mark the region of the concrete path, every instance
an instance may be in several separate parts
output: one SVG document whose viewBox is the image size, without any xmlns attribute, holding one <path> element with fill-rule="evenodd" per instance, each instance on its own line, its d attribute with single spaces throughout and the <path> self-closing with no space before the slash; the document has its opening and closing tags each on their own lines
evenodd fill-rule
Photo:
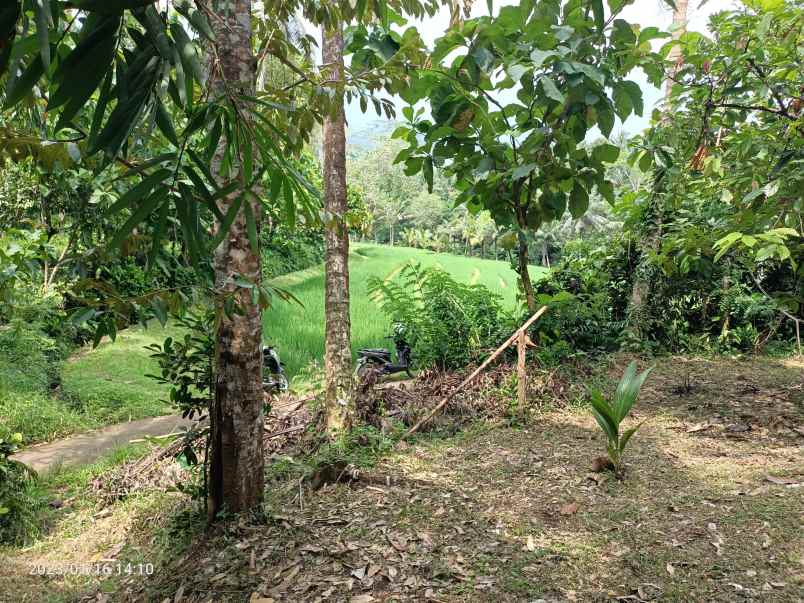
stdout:
<svg viewBox="0 0 804 603">
<path fill-rule="evenodd" d="M 132 440 L 142 439 L 147 436 L 158 436 L 176 432 L 195 422 L 176 416 L 162 416 L 113 425 L 105 428 L 76 435 L 60 440 L 32 446 L 12 457 L 41 473 L 58 465 L 69 466 L 92 463 L 117 448 L 127 444 Z"/>
</svg>

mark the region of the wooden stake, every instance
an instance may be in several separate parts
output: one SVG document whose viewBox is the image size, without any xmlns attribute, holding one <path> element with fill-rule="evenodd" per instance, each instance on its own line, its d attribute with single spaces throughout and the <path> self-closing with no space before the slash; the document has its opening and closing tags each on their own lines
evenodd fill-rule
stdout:
<svg viewBox="0 0 804 603">
<path fill-rule="evenodd" d="M 521 414 L 525 410 L 527 387 L 527 377 L 525 361 L 526 357 L 526 340 L 527 336 L 525 331 L 520 330 L 517 339 L 517 385 L 518 405 L 517 412 Z"/>
<path fill-rule="evenodd" d="M 519 332 L 526 332 L 529 327 L 548 310 L 547 306 L 543 306 L 516 331 L 511 336 L 460 384 L 450 393 L 442 399 L 436 407 L 426 416 L 420 420 L 403 435 L 401 440 L 406 439 L 420 429 L 421 426 L 431 419 L 460 391 L 480 374 L 484 369 L 501 355 L 503 351 L 509 347 L 519 336 Z"/>
</svg>

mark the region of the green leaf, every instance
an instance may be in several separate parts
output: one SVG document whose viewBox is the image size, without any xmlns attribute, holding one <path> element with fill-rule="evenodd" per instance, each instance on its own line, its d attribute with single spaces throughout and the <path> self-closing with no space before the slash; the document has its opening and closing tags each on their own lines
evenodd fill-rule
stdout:
<svg viewBox="0 0 804 603">
<path fill-rule="evenodd" d="M 6 90 L 6 96 L 4 108 L 9 108 L 15 105 L 30 94 L 33 87 L 44 73 L 44 69 L 41 56 L 37 55 L 23 72 L 19 75 L 15 77 L 13 74 L 9 77 Z"/>
<path fill-rule="evenodd" d="M 133 207 L 137 201 L 150 195 L 151 191 L 172 175 L 172 171 L 167 169 L 161 169 L 145 178 L 138 184 L 130 189 L 116 202 L 103 213 L 104 217 L 111 216 L 124 209 Z"/>
<path fill-rule="evenodd" d="M 640 86 L 635 82 L 628 80 L 617 82 L 616 87 L 629 97 L 635 114 L 639 116 L 643 116 L 644 108 L 643 95 Z"/>
<path fill-rule="evenodd" d="M 172 36 L 176 43 L 176 48 L 182 63 L 187 71 L 191 72 L 196 81 L 201 82 L 205 82 L 205 73 L 201 65 L 195 44 L 191 41 L 188 35 L 178 21 L 170 24 L 170 29 Z"/>
<path fill-rule="evenodd" d="M 620 422 L 627 416 L 637 399 L 642 386 L 654 367 L 649 368 L 637 376 L 636 373 L 636 362 L 632 361 L 629 365 L 619 384 L 616 392 L 613 406 L 615 418 Z"/>
<path fill-rule="evenodd" d="M 86 322 L 94 317 L 97 311 L 94 308 L 86 307 L 84 308 L 79 308 L 73 312 L 70 316 L 69 320 L 71 324 L 78 326 Z"/>
<path fill-rule="evenodd" d="M 211 247 L 212 251 L 217 248 L 228 234 L 232 224 L 242 204 L 243 200 L 242 196 L 238 196 L 229 207 L 222 221 L 220 222 L 218 231 L 212 242 Z"/>
<path fill-rule="evenodd" d="M 167 322 L 167 306 L 164 300 L 158 294 L 151 299 L 151 304 L 150 304 L 155 316 L 160 323 L 160 325 L 164 328 Z"/>
<path fill-rule="evenodd" d="M 618 444 L 618 448 L 621 455 L 624 451 L 626 446 L 632 437 L 637 431 L 644 423 L 644 421 L 634 427 L 627 429 L 622 435 Z"/>
<path fill-rule="evenodd" d="M 606 434 L 609 441 L 616 442 L 618 437 L 619 424 L 613 415 L 611 409 L 608 404 L 603 398 L 599 391 L 593 390 L 591 393 L 591 409 L 594 417 L 600 426 Z"/>
<path fill-rule="evenodd" d="M 212 43 L 215 39 L 215 35 L 205 15 L 196 9 L 194 5 L 188 0 L 184 0 L 174 3 L 175 9 L 188 20 L 195 30 Z"/>
<path fill-rule="evenodd" d="M 175 130 L 173 126 L 171 117 L 161 100 L 157 97 L 155 100 L 155 121 L 158 128 L 175 147 L 179 147 L 179 141 Z"/>
<path fill-rule="evenodd" d="M 156 225 L 152 235 L 151 247 L 147 263 L 150 272 L 156 264 L 157 259 L 161 246 L 162 240 L 166 231 L 170 204 L 164 202 L 159 209 L 156 220 Z"/>
<path fill-rule="evenodd" d="M 50 8 L 50 0 L 32 0 L 34 6 L 37 35 L 40 52 L 45 72 L 50 68 L 50 46 L 49 33 L 53 23 Z"/>
<path fill-rule="evenodd" d="M 11 57 L 14 38 L 16 34 L 16 25 L 21 13 L 21 2 L 14 0 L 10 2 L 6 1 L 0 8 L 0 78 L 4 75 L 8 67 Z"/>
<path fill-rule="evenodd" d="M 603 99 L 596 107 L 598 119 L 598 125 L 603 135 L 607 138 L 610 136 L 614 125 L 614 113 L 612 110 L 610 105 L 607 100 Z"/>
<path fill-rule="evenodd" d="M 530 163 L 523 165 L 519 166 L 513 170 L 512 175 L 513 180 L 519 180 L 526 177 L 539 166 L 535 163 Z"/>
<path fill-rule="evenodd" d="M 602 181 L 597 184 L 597 189 L 600 194 L 612 207 L 615 203 L 615 196 L 613 184 L 609 181 Z"/>
<path fill-rule="evenodd" d="M 557 52 L 550 50 L 543 50 L 536 48 L 530 52 L 530 57 L 533 63 L 534 68 L 539 68 L 545 63 L 546 59 L 552 56 L 558 56 Z"/>
<path fill-rule="evenodd" d="M 574 61 L 569 63 L 576 71 L 582 73 L 591 80 L 601 86 L 603 86 L 605 82 L 605 76 L 597 67 L 584 63 Z"/>
<path fill-rule="evenodd" d="M 611 163 L 615 162 L 618 158 L 620 153 L 620 148 L 615 145 L 605 143 L 594 147 L 592 154 L 594 160 L 597 161 Z"/>
<path fill-rule="evenodd" d="M 604 10 L 602 0 L 592 0 L 591 2 L 593 14 L 595 22 L 598 32 L 602 32 L 604 28 Z"/>
<path fill-rule="evenodd" d="M 569 209 L 571 214 L 574 219 L 578 219 L 585 214 L 589 206 L 589 198 L 587 190 L 578 182 L 576 181 L 571 192 L 569 200 Z"/>
<path fill-rule="evenodd" d="M 120 16 L 101 17 L 91 16 L 85 23 L 79 43 L 58 65 L 53 77 L 55 88 L 50 97 L 48 105 L 48 112 L 66 105 L 61 114 L 57 126 L 57 130 L 69 123 L 83 107 L 98 87 L 108 71 L 114 57 L 120 23 Z"/>
<path fill-rule="evenodd" d="M 149 39 L 164 61 L 168 62 L 172 62 L 174 58 L 173 48 L 168 38 L 164 22 L 154 6 L 150 6 L 133 11 L 133 15 L 143 26 Z"/>
<path fill-rule="evenodd" d="M 94 147 L 98 137 L 108 103 L 111 97 L 111 89 L 113 81 L 112 69 L 107 74 L 99 93 L 97 104 L 93 112 L 93 116 L 88 143 L 90 147 Z"/>
<path fill-rule="evenodd" d="M 422 167 L 423 174 L 428 188 L 428 192 L 431 193 L 433 192 L 433 159 L 429 156 L 424 159 Z"/>
<path fill-rule="evenodd" d="M 149 198 L 145 199 L 113 237 L 108 246 L 111 249 L 119 249 L 125 239 L 129 236 L 133 229 L 141 223 L 150 215 L 166 200 L 168 191 L 164 188 L 156 190 Z"/>
<path fill-rule="evenodd" d="M 547 97 L 552 99 L 561 104 L 563 104 L 565 100 L 564 95 L 560 92 L 553 79 L 547 76 L 542 76 L 539 80 L 542 86 L 544 92 Z"/>
<path fill-rule="evenodd" d="M 619 81 L 614 87 L 613 92 L 613 97 L 615 112 L 621 121 L 625 121 L 633 110 L 633 104 L 630 96 L 621 85 Z"/>
</svg>

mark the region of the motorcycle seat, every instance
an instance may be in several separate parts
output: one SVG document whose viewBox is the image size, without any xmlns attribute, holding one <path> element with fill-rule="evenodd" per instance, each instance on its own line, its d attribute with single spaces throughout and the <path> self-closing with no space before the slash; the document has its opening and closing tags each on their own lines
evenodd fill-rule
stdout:
<svg viewBox="0 0 804 603">
<path fill-rule="evenodd" d="M 388 355 L 390 354 L 389 350 L 382 348 L 366 348 L 358 350 L 358 353 L 362 354 L 383 355 Z"/>
</svg>

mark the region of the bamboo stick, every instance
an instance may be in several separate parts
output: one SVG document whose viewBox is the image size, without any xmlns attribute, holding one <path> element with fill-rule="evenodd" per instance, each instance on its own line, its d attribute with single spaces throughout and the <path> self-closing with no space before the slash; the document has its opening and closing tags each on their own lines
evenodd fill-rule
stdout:
<svg viewBox="0 0 804 603">
<path fill-rule="evenodd" d="M 480 374 L 484 369 L 501 355 L 503 351 L 509 347 L 519 336 L 519 332 L 524 332 L 540 317 L 547 311 L 547 306 L 543 306 L 521 326 L 511 336 L 461 383 L 453 391 L 443 398 L 435 408 L 426 416 L 420 420 L 403 435 L 401 439 L 406 439 L 420 429 L 422 425 L 431 419 L 460 391 Z"/>
</svg>

